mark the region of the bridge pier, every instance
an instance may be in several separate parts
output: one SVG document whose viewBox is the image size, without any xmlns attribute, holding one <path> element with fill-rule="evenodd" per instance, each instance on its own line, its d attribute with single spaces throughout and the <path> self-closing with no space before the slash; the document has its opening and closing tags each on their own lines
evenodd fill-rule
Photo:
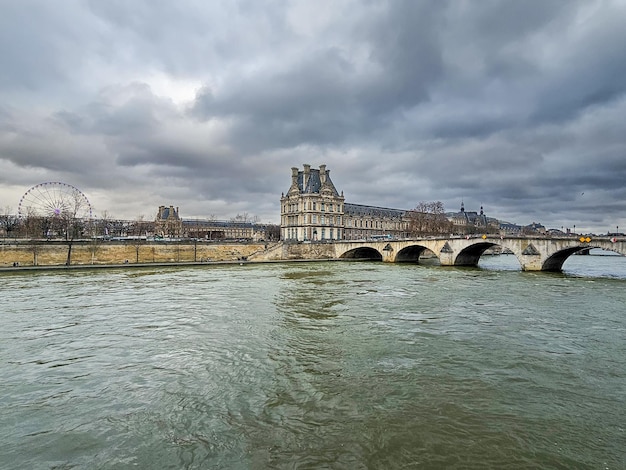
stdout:
<svg viewBox="0 0 626 470">
<path fill-rule="evenodd" d="M 440 264 L 442 266 L 454 266 L 455 264 L 455 254 L 452 252 L 441 252 L 439 256 Z"/>
<path fill-rule="evenodd" d="M 519 255 L 518 258 L 519 262 L 523 271 L 543 271 L 543 258 L 538 254 L 536 255 Z"/>
</svg>

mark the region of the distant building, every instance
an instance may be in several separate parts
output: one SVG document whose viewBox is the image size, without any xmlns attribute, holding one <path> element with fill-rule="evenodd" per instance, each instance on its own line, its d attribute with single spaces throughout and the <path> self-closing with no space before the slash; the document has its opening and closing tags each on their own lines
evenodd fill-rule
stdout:
<svg viewBox="0 0 626 470">
<path fill-rule="evenodd" d="M 155 221 L 155 234 L 164 237 L 178 237 L 182 236 L 183 225 L 182 220 L 179 215 L 179 208 L 172 206 L 167 207 L 165 206 L 160 206 Z"/>
<path fill-rule="evenodd" d="M 522 230 L 522 226 L 515 224 L 507 222 L 501 222 L 500 225 L 500 233 L 503 235 L 517 235 L 521 234 Z"/>
<path fill-rule="evenodd" d="M 210 219 L 185 219 L 182 221 L 183 227 L 182 236 L 188 238 L 193 238 L 209 240 L 226 240 L 267 241 L 273 239 L 272 230 L 272 224 L 259 224 L 251 222 L 237 221 L 222 221 Z"/>
<path fill-rule="evenodd" d="M 231 240 L 264 241 L 276 238 L 272 231 L 278 226 L 270 224 L 261 224 L 245 221 L 230 221 L 210 219 L 182 219 L 179 214 L 179 208 L 172 206 L 160 206 L 154 224 L 154 235 L 166 238 L 193 238 L 209 240 Z"/>
<path fill-rule="evenodd" d="M 522 232 L 525 234 L 540 234 L 545 235 L 546 233 L 546 227 L 539 223 L 534 222 L 522 228 Z"/>
<path fill-rule="evenodd" d="M 344 218 L 345 222 L 344 231 L 344 239 L 350 240 L 355 239 L 365 239 L 384 235 L 388 235 L 395 238 L 403 238 L 408 237 L 409 222 L 406 215 L 410 212 L 403 210 L 347 203 L 344 206 Z"/>
<path fill-rule="evenodd" d="M 500 222 L 496 219 L 488 217 L 484 214 L 483 206 L 480 207 L 480 212 L 478 213 L 474 211 L 466 211 L 463 202 L 461 202 L 460 212 L 447 213 L 446 215 L 453 225 L 453 233 L 463 233 L 461 234 L 482 232 L 489 233 L 498 231 L 500 227 Z"/>
</svg>

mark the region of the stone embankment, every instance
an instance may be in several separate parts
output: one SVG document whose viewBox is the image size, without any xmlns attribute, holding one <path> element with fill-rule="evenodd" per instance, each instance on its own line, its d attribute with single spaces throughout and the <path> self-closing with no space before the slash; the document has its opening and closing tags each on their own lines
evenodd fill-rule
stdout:
<svg viewBox="0 0 626 470">
<path fill-rule="evenodd" d="M 293 261 L 316 260 L 328 260 L 335 259 L 335 246 L 331 243 L 292 243 L 278 242 L 249 256 L 250 261 L 264 262 L 275 261 Z"/>
<path fill-rule="evenodd" d="M 266 243 L 255 243 L 179 242 L 166 241 L 152 242 L 109 241 L 105 242 L 80 241 L 72 243 L 71 266 L 103 265 L 185 263 L 198 262 L 226 262 L 243 261 L 255 254 L 259 254 L 271 249 L 273 245 Z M 68 244 L 61 241 L 0 241 L 0 268 L 6 267 L 61 266 L 66 265 L 68 253 Z"/>
</svg>

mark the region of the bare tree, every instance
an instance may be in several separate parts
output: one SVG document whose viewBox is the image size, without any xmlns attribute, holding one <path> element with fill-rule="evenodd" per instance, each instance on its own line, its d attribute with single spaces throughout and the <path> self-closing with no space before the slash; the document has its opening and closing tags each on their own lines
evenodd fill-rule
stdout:
<svg viewBox="0 0 626 470">
<path fill-rule="evenodd" d="M 266 234 L 269 241 L 279 240 L 280 238 L 280 225 L 268 223 L 266 227 Z"/>
<path fill-rule="evenodd" d="M 8 206 L 6 206 L 3 214 L 0 215 L 0 228 L 4 233 L 5 237 L 9 237 L 17 231 L 19 227 L 19 220 L 18 216 L 12 213 L 12 209 Z"/>
<path fill-rule="evenodd" d="M 21 228 L 23 231 L 23 237 L 28 238 L 36 237 L 39 238 L 46 237 L 48 231 L 49 223 L 46 218 L 36 214 L 33 208 L 28 207 L 25 215 L 22 219 L 22 224 Z"/>
<path fill-rule="evenodd" d="M 111 221 L 111 217 L 108 211 L 104 210 L 98 219 L 92 221 L 90 247 L 91 259 L 91 263 L 95 265 L 95 258 L 104 240 L 108 239 L 110 236 L 110 229 L 109 225 Z"/>
<path fill-rule="evenodd" d="M 449 233 L 452 227 L 452 222 L 449 221 L 445 215 L 445 209 L 443 203 L 439 201 L 432 201 L 430 202 L 419 202 L 415 208 L 408 213 L 409 223 L 409 231 L 412 235 L 416 236 L 435 235 Z"/>
<path fill-rule="evenodd" d="M 240 222 L 245 223 L 250 222 L 250 217 L 247 211 L 242 214 L 239 214 L 239 213 L 234 217 L 229 220 L 232 222 Z"/>
<path fill-rule="evenodd" d="M 139 215 L 132 224 L 130 228 L 130 233 L 132 236 L 132 241 L 135 248 L 136 258 L 135 262 L 139 264 L 139 252 L 142 245 L 144 245 L 147 237 L 147 231 L 148 223 L 144 219 L 144 215 Z"/>
<path fill-rule="evenodd" d="M 81 237 L 88 228 L 87 221 L 77 215 L 84 212 L 86 204 L 89 204 L 80 193 L 73 193 L 67 204 L 62 209 L 59 214 L 51 219 L 54 228 L 58 233 L 62 233 L 68 246 L 68 250 L 66 264 L 68 267 L 71 263 L 71 257 L 73 244 L 76 238 Z"/>
</svg>

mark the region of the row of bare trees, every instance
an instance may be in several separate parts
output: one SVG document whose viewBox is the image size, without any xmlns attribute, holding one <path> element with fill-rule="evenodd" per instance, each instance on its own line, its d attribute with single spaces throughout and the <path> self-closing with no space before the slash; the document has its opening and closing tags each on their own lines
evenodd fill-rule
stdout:
<svg viewBox="0 0 626 470">
<path fill-rule="evenodd" d="M 409 232 L 415 236 L 423 236 L 447 234 L 451 233 L 453 228 L 453 223 L 446 217 L 444 205 L 441 201 L 433 201 L 431 202 L 419 202 L 417 206 L 413 210 L 408 212 L 407 216 L 409 220 Z"/>
<path fill-rule="evenodd" d="M 481 212 L 480 217 L 474 212 L 474 218 L 466 219 L 467 221 L 456 224 L 446 216 L 445 208 L 443 203 L 439 201 L 433 201 L 429 202 L 421 202 L 411 211 L 407 212 L 409 231 L 412 236 L 429 236 L 444 235 L 453 233 L 462 234 L 489 233 L 495 233 L 499 232 L 499 225 L 496 219 L 486 219 Z"/>
</svg>

